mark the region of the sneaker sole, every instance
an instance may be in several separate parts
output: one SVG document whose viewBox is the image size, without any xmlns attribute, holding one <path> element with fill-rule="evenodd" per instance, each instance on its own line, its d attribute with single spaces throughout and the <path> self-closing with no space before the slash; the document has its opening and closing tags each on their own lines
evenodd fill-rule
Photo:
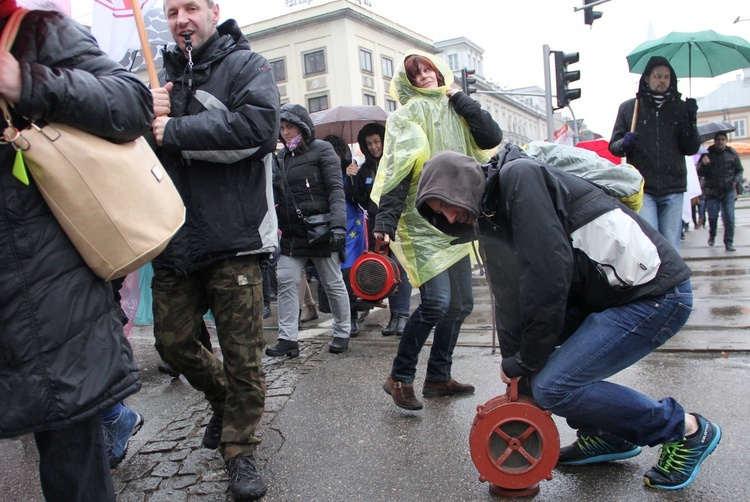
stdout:
<svg viewBox="0 0 750 502">
<path fill-rule="evenodd" d="M 721 428 L 717 424 L 713 424 L 716 430 L 716 435 L 704 453 L 702 454 L 689 478 L 681 484 L 672 486 L 670 485 L 651 485 L 649 479 L 645 477 L 643 479 L 645 485 L 652 488 L 670 490 L 677 490 L 685 487 L 692 482 L 698 473 L 702 463 L 715 449 L 721 440 L 722 434 Z"/>
<path fill-rule="evenodd" d="M 144 424 L 144 420 L 142 416 L 136 412 L 138 418 L 129 437 L 123 452 L 122 456 L 109 462 L 111 469 L 115 468 L 123 461 L 127 454 L 129 446 L 129 439 L 136 435 L 143 425 Z"/>
<path fill-rule="evenodd" d="M 629 451 L 596 456 L 574 461 L 559 461 L 558 459 L 557 465 L 571 466 L 608 462 L 632 458 L 640 454 L 642 450 L 642 447 L 638 446 L 637 447 Z"/>
</svg>

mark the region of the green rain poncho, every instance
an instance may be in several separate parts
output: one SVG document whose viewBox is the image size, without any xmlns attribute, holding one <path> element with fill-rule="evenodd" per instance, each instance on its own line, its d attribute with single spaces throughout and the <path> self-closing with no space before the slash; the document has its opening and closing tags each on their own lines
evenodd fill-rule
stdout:
<svg viewBox="0 0 750 502">
<path fill-rule="evenodd" d="M 379 166 L 371 195 L 372 200 L 378 205 L 381 195 L 392 190 L 411 172 L 412 176 L 404 210 L 399 220 L 395 239 L 390 246 L 407 273 L 411 284 L 417 287 L 444 271 L 471 252 L 470 244 L 449 245 L 454 238 L 440 232 L 420 216 L 415 207 L 415 200 L 420 176 L 425 162 L 440 151 L 449 150 L 472 156 L 482 163 L 486 163 L 490 157 L 477 146 L 465 121 L 449 104 L 446 92 L 454 81 L 453 73 L 441 58 L 415 50 L 406 54 L 424 56 L 433 62 L 444 78 L 446 85 L 433 89 L 420 89 L 410 83 L 402 62 L 390 85 L 390 94 L 403 105 L 392 113 L 387 120 L 383 156 Z"/>
</svg>

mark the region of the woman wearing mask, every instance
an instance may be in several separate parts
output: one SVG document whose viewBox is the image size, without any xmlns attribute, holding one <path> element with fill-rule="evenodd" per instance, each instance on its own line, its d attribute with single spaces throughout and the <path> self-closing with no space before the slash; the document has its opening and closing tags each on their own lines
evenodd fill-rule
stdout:
<svg viewBox="0 0 750 502">
<path fill-rule="evenodd" d="M 280 242 L 281 252 L 277 265 L 278 339 L 276 345 L 266 348 L 267 356 L 299 356 L 298 332 L 299 299 L 298 290 L 302 270 L 310 260 L 315 265 L 329 300 L 333 317 L 334 338 L 328 349 L 333 353 L 343 353 L 348 347 L 350 332 L 350 310 L 349 299 L 340 268 L 341 262 L 345 260 L 346 224 L 346 211 L 339 158 L 329 143 L 316 139 L 313 123 L 306 109 L 299 104 L 284 104 L 281 109 L 281 139 L 285 146 L 277 153 L 279 167 L 274 184 L 274 188 L 279 228 L 281 232 Z M 297 206 L 305 216 L 331 213 L 331 239 L 327 242 L 310 245 L 303 221 L 296 213 Z"/>
<path fill-rule="evenodd" d="M 379 207 L 373 233 L 387 242 L 392 241 L 391 248 L 407 272 L 411 284 L 420 288 L 421 301 L 406 324 L 391 371 L 383 387 L 398 406 L 415 411 L 424 406 L 415 396 L 413 384 L 419 354 L 434 326 L 435 332 L 422 393 L 424 397 L 449 396 L 474 393 L 474 386 L 455 381 L 451 376 L 452 356 L 462 324 L 473 308 L 470 254 L 470 244 L 451 245 L 452 238 L 438 231 L 423 219 L 415 209 L 416 192 L 423 165 L 433 155 L 444 150 L 452 150 L 486 162 L 489 156 L 482 150 L 495 148 L 502 139 L 502 132 L 489 114 L 475 101 L 453 86 L 453 73 L 441 58 L 417 51 L 410 51 L 391 82 L 390 93 L 402 106 L 387 119 L 383 158 L 380 163 L 371 198 Z"/>
</svg>

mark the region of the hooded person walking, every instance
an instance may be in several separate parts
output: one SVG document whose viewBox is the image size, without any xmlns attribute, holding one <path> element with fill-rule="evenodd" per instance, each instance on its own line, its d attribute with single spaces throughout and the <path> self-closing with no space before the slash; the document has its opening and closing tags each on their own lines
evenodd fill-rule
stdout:
<svg viewBox="0 0 750 502">
<path fill-rule="evenodd" d="M 619 157 L 626 157 L 627 162 L 639 170 L 645 180 L 643 204 L 639 214 L 645 221 L 658 230 L 675 248 L 679 250 L 682 225 L 683 194 L 687 189 L 687 174 L 685 156 L 696 154 L 700 146 L 700 139 L 696 123 L 698 106 L 695 99 L 689 98 L 683 102 L 677 88 L 677 78 L 673 68 L 665 58 L 657 56 L 650 59 L 639 82 L 639 88 L 635 98 L 625 101 L 620 105 L 609 145 L 610 152 Z"/>
</svg>

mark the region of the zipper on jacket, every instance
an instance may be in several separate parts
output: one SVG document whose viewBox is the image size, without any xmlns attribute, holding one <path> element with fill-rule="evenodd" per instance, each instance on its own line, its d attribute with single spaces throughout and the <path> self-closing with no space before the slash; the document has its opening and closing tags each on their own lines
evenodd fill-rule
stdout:
<svg viewBox="0 0 750 502">
<path fill-rule="evenodd" d="M 655 113 L 656 137 L 656 170 L 657 173 L 661 172 L 661 168 L 660 163 L 661 165 L 660 142 L 660 129 L 659 112 L 658 108 Z"/>
<path fill-rule="evenodd" d="M 309 179 L 305 178 L 305 185 L 306 187 L 311 200 L 312 201 L 314 202 L 314 198 L 312 193 L 310 189 L 310 185 L 308 180 Z"/>
</svg>

